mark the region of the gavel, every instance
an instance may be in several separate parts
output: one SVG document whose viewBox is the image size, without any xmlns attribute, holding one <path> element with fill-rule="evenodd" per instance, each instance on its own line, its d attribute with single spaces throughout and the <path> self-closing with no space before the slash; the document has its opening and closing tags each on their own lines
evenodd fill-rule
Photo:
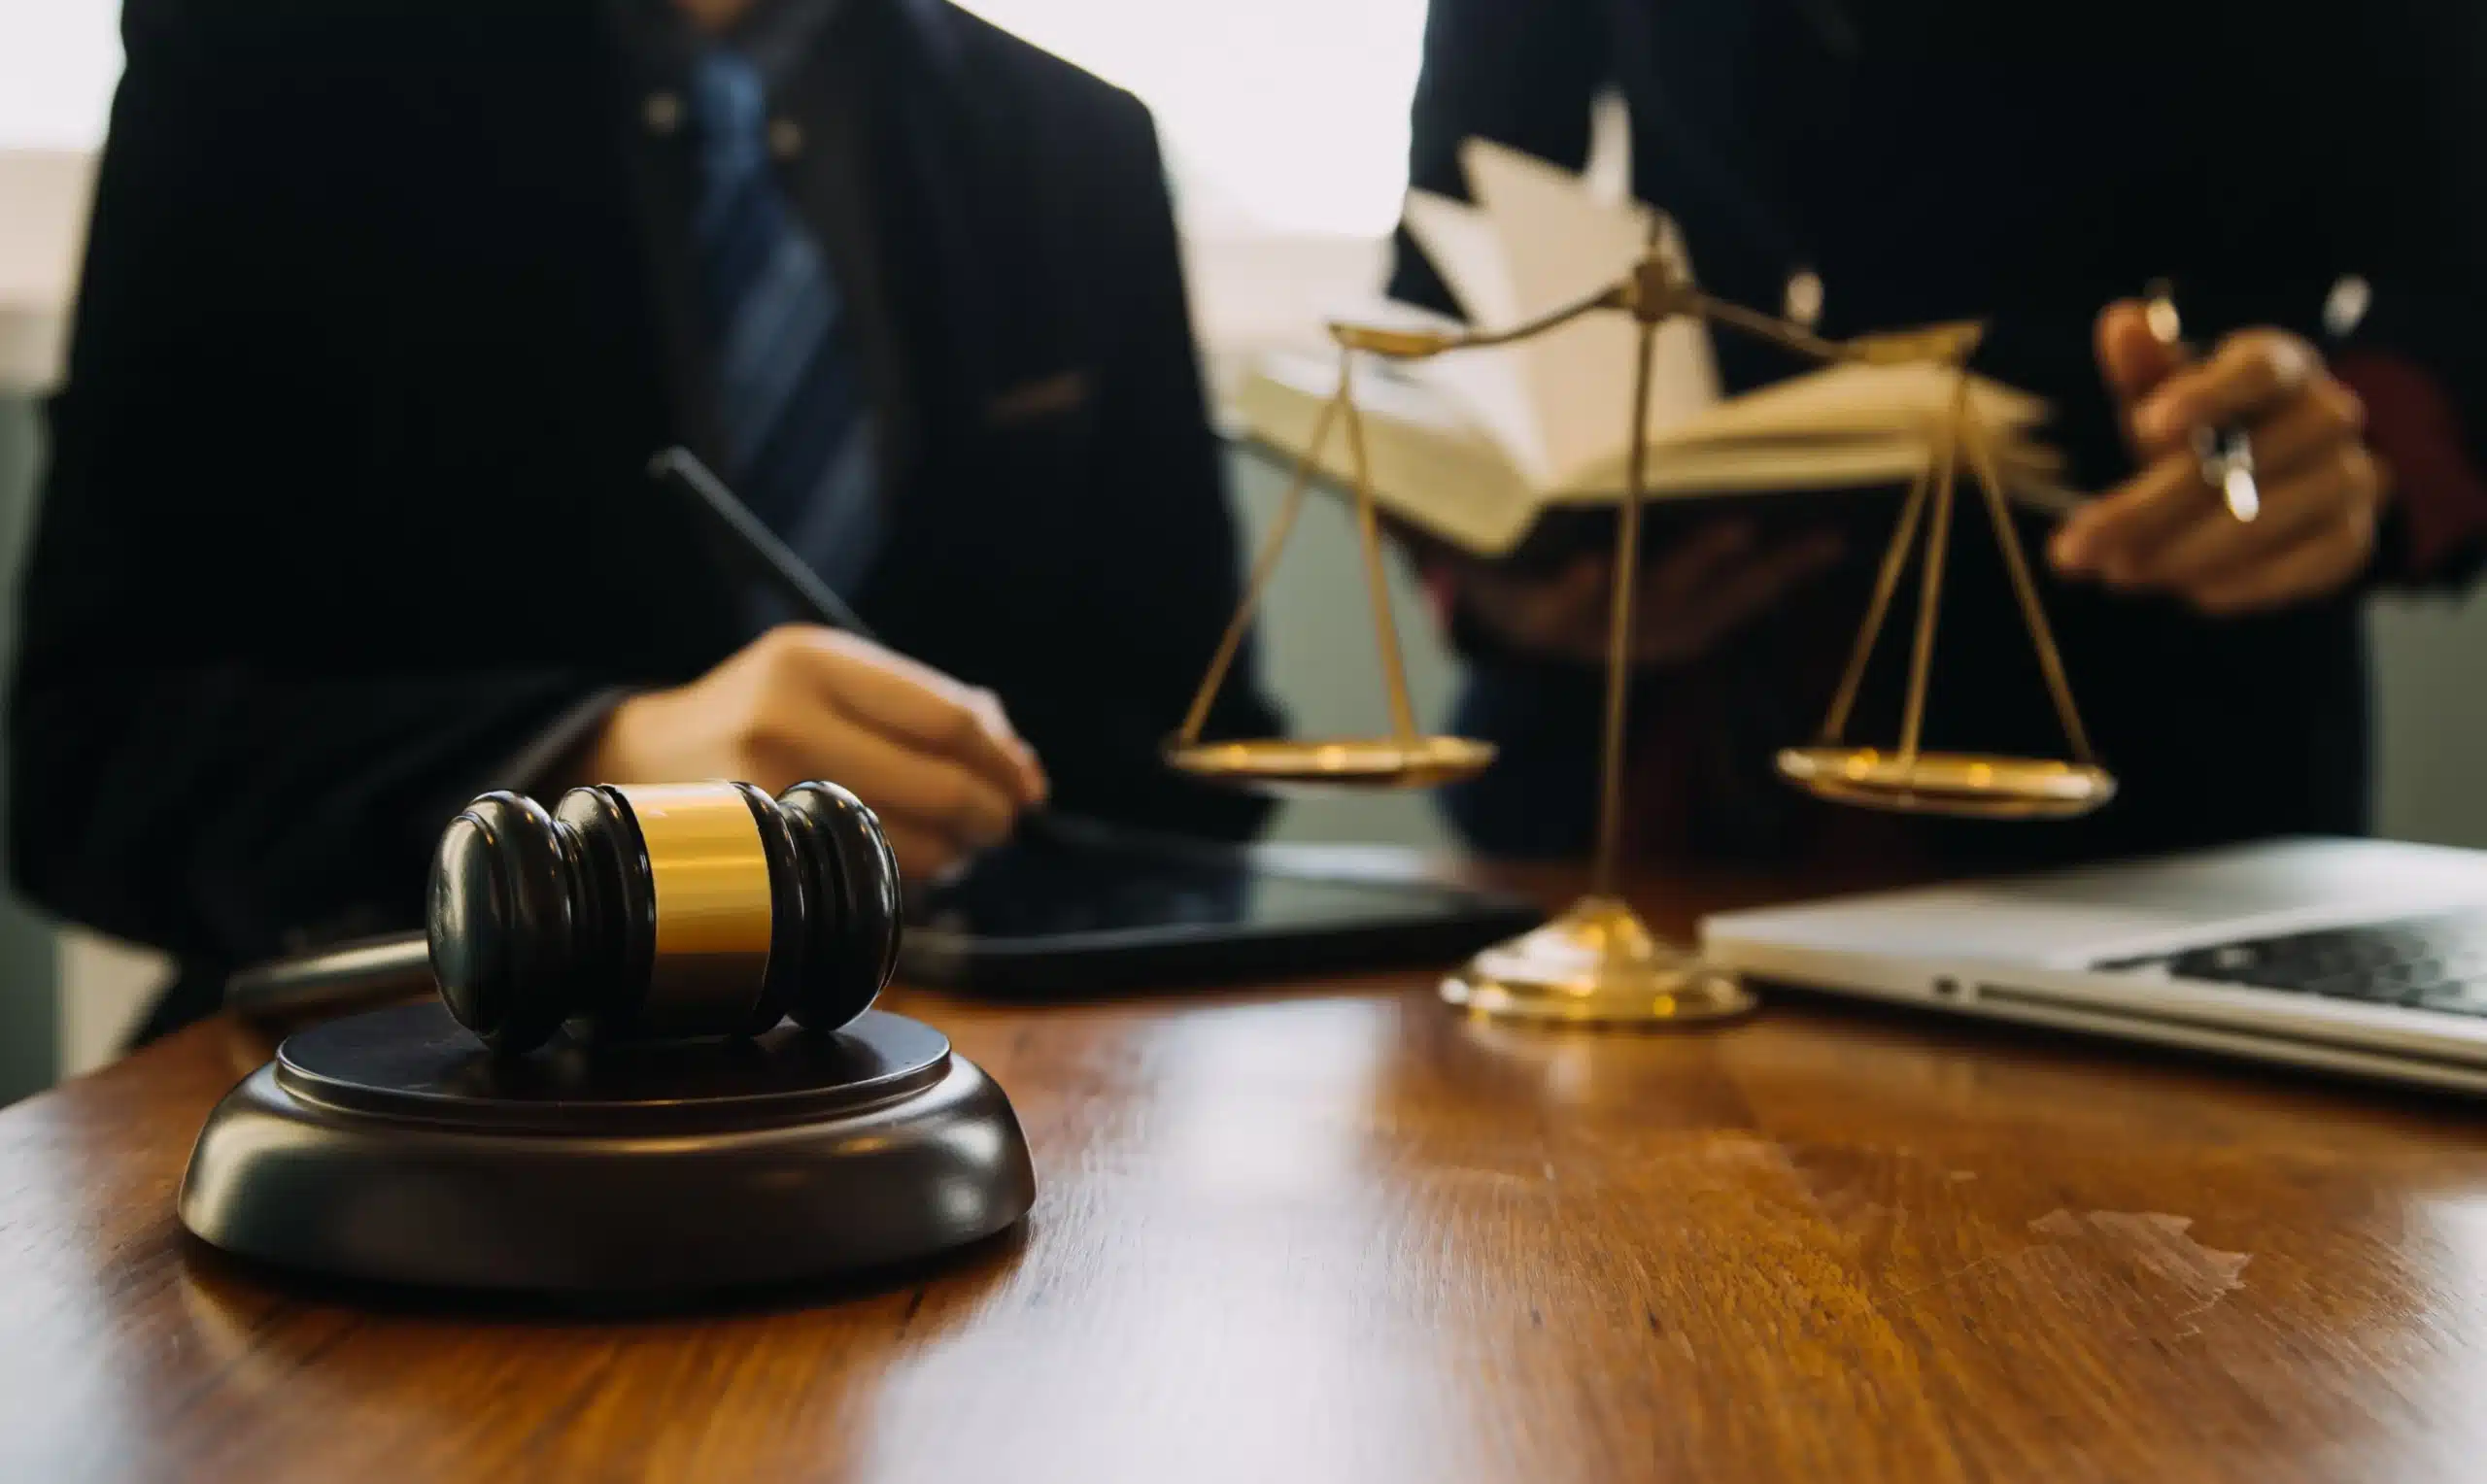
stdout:
<svg viewBox="0 0 2487 1484">
<path fill-rule="evenodd" d="M 296 1029 L 226 1093 L 203 1123 L 174 1202 L 181 1224 L 201 1241 L 267 1267 L 385 1284 L 511 1294 L 683 1295 L 891 1269 L 989 1237 L 1026 1216 L 1036 1190 L 1025 1135 L 1002 1089 L 932 1026 L 869 1007 L 891 974 L 902 927 L 899 872 L 878 822 L 854 795 L 829 783 L 801 783 L 775 797 L 746 783 L 574 788 L 548 807 L 511 792 L 480 795 L 449 821 L 433 853 L 426 932 L 354 952 L 361 993 L 376 988 L 375 960 L 393 959 L 396 992 L 429 985 L 437 1000 L 386 1005 Z"/>
<path fill-rule="evenodd" d="M 333 1008 L 431 984 L 452 1016 L 494 1052 L 515 1055 L 539 1047 L 565 1026 L 590 1042 L 758 1035 L 789 1017 L 809 1030 L 836 1030 L 869 1010 L 894 971 L 902 931 L 902 875 L 876 816 L 851 793 L 830 782 L 801 782 L 775 798 L 747 782 L 677 785 L 595 785 L 570 790 L 550 808 L 511 792 L 484 793 L 450 820 L 433 853 L 425 933 L 345 946 L 248 971 L 228 985 L 227 1001 L 245 1014 Z"/>
<path fill-rule="evenodd" d="M 511 793 L 485 793 L 446 826 L 434 856 L 427 912 L 427 955 L 442 999 L 456 1019 L 497 1052 L 524 1052 L 570 1022 L 597 1040 L 760 1034 L 789 1016 L 809 1030 L 835 1030 L 868 1010 L 893 972 L 901 935 L 901 872 L 876 818 L 854 794 L 831 783 L 805 782 L 773 799 L 752 784 L 598 785 L 569 790 L 552 810 Z"/>
</svg>

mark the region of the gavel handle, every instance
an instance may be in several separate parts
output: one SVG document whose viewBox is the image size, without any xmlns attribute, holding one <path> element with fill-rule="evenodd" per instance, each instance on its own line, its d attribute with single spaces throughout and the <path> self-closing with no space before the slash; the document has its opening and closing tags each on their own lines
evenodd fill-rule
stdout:
<svg viewBox="0 0 2487 1484">
<path fill-rule="evenodd" d="M 307 1018 L 429 994 L 435 990 L 426 936 L 418 932 L 349 941 L 311 953 L 280 959 L 240 970 L 226 981 L 224 1001 L 226 1009 L 251 1020 Z"/>
</svg>

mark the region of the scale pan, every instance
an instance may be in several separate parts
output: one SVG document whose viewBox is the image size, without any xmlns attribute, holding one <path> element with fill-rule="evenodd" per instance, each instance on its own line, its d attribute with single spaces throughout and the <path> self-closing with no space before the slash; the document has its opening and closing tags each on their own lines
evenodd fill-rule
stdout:
<svg viewBox="0 0 2487 1484">
<path fill-rule="evenodd" d="M 1451 735 L 1407 738 L 1262 739 L 1174 745 L 1167 752 L 1168 761 L 1178 770 L 1226 783 L 1266 788 L 1297 787 L 1377 790 L 1433 788 L 1473 778 L 1494 760 L 1495 745 Z"/>
<path fill-rule="evenodd" d="M 1796 786 L 1827 800 L 1899 812 L 1998 820 L 2073 818 L 2091 812 L 2112 799 L 2117 788 L 2113 775 L 2094 765 L 2060 760 L 1969 754 L 1922 753 L 1911 757 L 1865 748 L 1813 747 L 1782 750 L 1777 759 L 1779 773 Z"/>
</svg>

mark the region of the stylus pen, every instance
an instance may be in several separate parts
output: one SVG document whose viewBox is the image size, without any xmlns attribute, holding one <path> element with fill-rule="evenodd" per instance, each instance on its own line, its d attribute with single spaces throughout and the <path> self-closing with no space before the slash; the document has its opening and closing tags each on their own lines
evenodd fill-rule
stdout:
<svg viewBox="0 0 2487 1484">
<path fill-rule="evenodd" d="M 677 445 L 654 455 L 649 466 L 650 476 L 665 489 L 681 497 L 686 507 L 707 526 L 749 570 L 749 575 L 764 583 L 813 623 L 872 639 L 871 630 L 854 610 L 772 531 L 690 451 Z"/>
<path fill-rule="evenodd" d="M 678 446 L 662 451 L 650 461 L 650 476 L 678 495 L 739 558 L 749 573 L 809 621 L 869 639 L 875 637 L 868 624 L 691 452 Z M 1021 816 L 1021 829 L 1054 835 L 1056 821 L 1050 811 L 1037 807 Z"/>
<path fill-rule="evenodd" d="M 2260 493 L 2249 433 L 2242 428 L 2202 425 L 2190 430 L 2191 447 L 2202 482 L 2218 493 L 2233 518 L 2240 523 L 2252 523 L 2260 514 Z M 2181 320 L 2172 297 L 2172 286 L 2165 280 L 2155 280 L 2146 289 L 2148 323 L 2155 336 L 2172 349 L 2182 350 Z"/>
</svg>

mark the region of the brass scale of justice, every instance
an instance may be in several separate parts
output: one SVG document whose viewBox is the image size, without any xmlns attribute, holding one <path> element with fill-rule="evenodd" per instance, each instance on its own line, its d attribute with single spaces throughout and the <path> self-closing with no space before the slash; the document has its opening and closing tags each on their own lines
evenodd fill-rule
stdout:
<svg viewBox="0 0 2487 1484">
<path fill-rule="evenodd" d="M 1985 330 L 1976 320 L 1837 340 L 1704 292 L 1663 250 L 1656 234 L 1622 280 L 1506 329 L 1415 329 L 1334 321 L 1327 328 L 1340 353 L 1340 386 L 1318 417 L 1237 609 L 1167 758 L 1177 769 L 1245 788 L 1430 789 L 1475 776 L 1494 759 L 1491 743 L 1417 731 L 1388 599 L 1379 519 L 1351 376 L 1358 353 L 1401 363 L 1531 339 L 1593 312 L 1627 312 L 1638 324 L 1627 488 L 1620 507 L 1604 704 L 1598 834 L 1590 892 L 1547 926 L 1480 954 L 1440 987 L 1446 1001 L 1491 1018 L 1550 1023 L 1658 1026 L 1740 1015 L 1755 1001 L 1736 977 L 1655 936 L 1617 892 L 1622 808 L 1622 739 L 1627 704 L 1655 331 L 1683 317 L 1751 335 L 1821 363 L 1936 364 L 1957 378 L 1947 406 L 1927 420 L 1927 458 L 1903 501 L 1848 663 L 1815 745 L 1782 750 L 1776 767 L 1789 782 L 1827 800 L 1907 813 L 2024 820 L 2075 818 L 2108 802 L 2117 784 L 2095 759 L 2005 501 L 1998 444 L 1971 402 L 1967 363 Z M 1288 540 L 1329 435 L 1343 428 L 1353 476 L 1353 501 L 1392 727 L 1388 737 L 1204 741 L 1201 730 Z M 1920 742 L 1959 474 L 1963 461 L 1981 492 L 2071 756 L 2066 759 L 1925 751 Z M 1900 737 L 1892 750 L 1844 743 L 1843 733 L 1922 527 L 1925 548 Z M 2155 284 L 2154 329 L 2173 319 L 2172 305 Z"/>
</svg>

